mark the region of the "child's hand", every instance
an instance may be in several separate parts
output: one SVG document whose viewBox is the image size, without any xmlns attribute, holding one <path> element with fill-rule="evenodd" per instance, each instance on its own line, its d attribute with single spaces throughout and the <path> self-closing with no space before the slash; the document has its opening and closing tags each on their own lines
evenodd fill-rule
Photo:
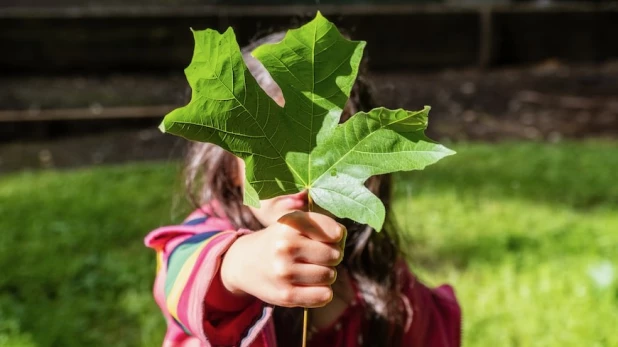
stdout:
<svg viewBox="0 0 618 347">
<path fill-rule="evenodd" d="M 345 228 L 330 217 L 316 213 L 296 211 L 283 216 L 274 224 L 260 231 L 240 237 L 230 248 L 224 257 L 221 268 L 221 278 L 224 285 L 229 291 L 238 295 L 251 295 L 265 302 L 279 306 L 294 307 L 319 307 L 331 302 L 333 293 L 330 285 L 336 280 L 336 266 L 342 261 L 346 232 Z"/>
</svg>

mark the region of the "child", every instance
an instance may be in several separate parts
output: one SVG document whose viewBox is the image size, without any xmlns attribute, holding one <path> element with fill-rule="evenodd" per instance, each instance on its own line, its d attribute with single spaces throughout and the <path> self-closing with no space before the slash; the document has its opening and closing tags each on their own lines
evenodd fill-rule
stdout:
<svg viewBox="0 0 618 347">
<path fill-rule="evenodd" d="M 243 162 L 215 145 L 194 143 L 190 151 L 185 172 L 189 195 L 198 208 L 182 225 L 158 228 L 146 237 L 146 244 L 157 251 L 158 274 L 155 281 L 154 295 L 166 318 L 168 327 L 163 346 L 211 346 L 292 347 L 301 346 L 303 307 L 310 307 L 308 346 L 459 346 L 461 337 L 461 313 L 451 287 L 445 285 L 433 290 L 426 287 L 410 273 L 399 248 L 397 234 L 390 215 L 391 179 L 389 175 L 373 177 L 366 182 L 369 189 L 383 201 L 387 211 L 384 230 L 378 233 L 368 226 L 334 218 L 326 213 L 308 212 L 307 192 L 263 200 L 260 208 L 247 207 L 242 204 Z M 279 88 L 262 65 L 248 54 L 261 43 L 281 41 L 283 33 L 268 36 L 244 49 L 243 53 L 249 69 L 265 92 L 281 105 L 285 102 Z M 358 111 L 367 111 L 374 107 L 369 89 L 361 76 L 354 87 L 342 117 L 342 122 Z"/>
</svg>

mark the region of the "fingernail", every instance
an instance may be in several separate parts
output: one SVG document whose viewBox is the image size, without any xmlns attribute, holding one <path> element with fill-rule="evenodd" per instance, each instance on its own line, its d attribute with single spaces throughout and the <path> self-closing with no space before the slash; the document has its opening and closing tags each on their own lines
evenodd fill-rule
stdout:
<svg viewBox="0 0 618 347">
<path fill-rule="evenodd" d="M 341 229 L 339 231 L 343 233 L 342 241 L 344 246 L 347 238 L 347 229 L 343 224 L 339 223 L 338 223 Z"/>
</svg>

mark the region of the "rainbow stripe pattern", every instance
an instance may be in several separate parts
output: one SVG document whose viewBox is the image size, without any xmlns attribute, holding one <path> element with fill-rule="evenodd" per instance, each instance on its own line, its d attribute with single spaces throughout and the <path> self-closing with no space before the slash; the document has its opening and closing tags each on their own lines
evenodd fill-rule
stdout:
<svg viewBox="0 0 618 347">
<path fill-rule="evenodd" d="M 168 327 L 163 347 L 196 346 L 213 347 L 218 346 L 275 347 L 274 327 L 271 318 L 273 308 L 256 299 L 247 307 L 235 309 L 236 304 L 229 296 L 221 295 L 225 291 L 212 287 L 219 285 L 215 279 L 218 274 L 222 256 L 236 239 L 251 231 L 245 230 L 235 231 L 230 222 L 224 219 L 209 216 L 209 208 L 204 208 L 191 214 L 183 225 L 161 227 L 151 232 L 145 239 L 145 244 L 157 252 L 157 272 L 153 292 L 155 300 L 160 307 L 167 322 Z"/>
</svg>

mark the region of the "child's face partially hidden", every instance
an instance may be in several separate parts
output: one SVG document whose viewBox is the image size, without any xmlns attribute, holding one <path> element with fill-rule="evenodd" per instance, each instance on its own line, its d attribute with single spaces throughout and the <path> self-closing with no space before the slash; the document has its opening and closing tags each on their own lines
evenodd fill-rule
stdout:
<svg viewBox="0 0 618 347">
<path fill-rule="evenodd" d="M 308 196 L 307 189 L 303 191 L 295 194 L 279 196 L 277 197 L 265 200 L 260 200 L 260 208 L 249 207 L 250 209 L 261 224 L 267 227 L 275 223 L 284 215 L 298 210 L 308 212 Z M 239 186 L 244 186 L 244 162 L 240 159 L 238 159 L 239 171 L 239 177 L 236 182 Z"/>
<path fill-rule="evenodd" d="M 263 226 L 267 227 L 274 224 L 284 215 L 298 210 L 307 212 L 309 210 L 308 205 L 308 191 L 306 190 L 299 193 L 289 195 L 285 195 L 265 200 L 260 200 L 260 208 L 249 207 L 254 215 Z M 244 166 L 244 162 L 238 158 L 239 174 L 236 184 L 240 186 L 244 186 L 244 179 L 245 175 Z M 285 103 L 283 96 L 280 92 L 272 98 L 279 106 L 283 107 Z M 333 215 L 314 204 L 313 212 L 318 212 L 333 217 Z"/>
</svg>

